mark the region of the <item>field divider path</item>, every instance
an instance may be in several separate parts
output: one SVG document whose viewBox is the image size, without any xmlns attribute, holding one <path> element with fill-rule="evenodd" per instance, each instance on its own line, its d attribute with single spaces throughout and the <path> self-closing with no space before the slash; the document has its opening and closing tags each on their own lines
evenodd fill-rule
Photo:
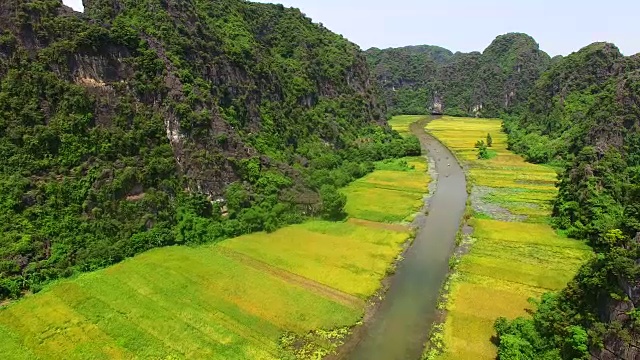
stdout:
<svg viewBox="0 0 640 360">
<path fill-rule="evenodd" d="M 299 275 L 295 274 L 283 269 L 275 267 L 262 261 L 256 259 L 252 257 L 225 247 L 218 247 L 221 254 L 231 259 L 238 261 L 243 264 L 251 267 L 257 270 L 265 272 L 286 282 L 300 287 L 310 291 L 323 297 L 356 309 L 365 307 L 365 301 L 357 297 Z"/>
<path fill-rule="evenodd" d="M 401 232 L 409 231 L 410 227 L 406 225 L 394 223 L 387 223 L 377 222 L 361 219 L 355 218 L 351 218 L 347 221 L 350 223 L 374 229 L 380 229 Z"/>
</svg>

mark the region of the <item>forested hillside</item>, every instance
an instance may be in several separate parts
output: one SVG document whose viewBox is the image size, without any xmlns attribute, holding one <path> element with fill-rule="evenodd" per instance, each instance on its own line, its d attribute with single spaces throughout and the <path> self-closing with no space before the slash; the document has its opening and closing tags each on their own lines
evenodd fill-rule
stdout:
<svg viewBox="0 0 640 360">
<path fill-rule="evenodd" d="M 372 48 L 366 52 L 369 61 L 373 68 L 374 74 L 383 87 L 386 102 L 392 114 L 421 114 L 426 113 L 441 105 L 445 114 L 451 115 L 495 117 L 505 112 L 512 112 L 525 102 L 534 83 L 550 63 L 550 57 L 541 50 L 533 38 L 525 34 L 511 33 L 497 37 L 482 53 L 453 53 L 440 47 L 422 46 L 380 50 Z"/>
<path fill-rule="evenodd" d="M 0 300 L 36 290 L 51 279 L 105 266 L 153 247 L 211 241 L 259 230 L 268 230 L 312 216 L 340 217 L 345 200 L 335 189 L 373 170 L 372 161 L 388 157 L 420 153 L 417 141 L 403 140 L 386 126 L 384 103 L 378 100 L 376 84 L 358 47 L 306 18 L 298 10 L 237 0 L 84 0 L 85 14 L 75 13 L 57 0 L 13 0 L 0 3 L 0 292 Z"/>
<path fill-rule="evenodd" d="M 392 115 L 400 115 L 405 114 L 416 115 L 425 114 L 427 106 L 431 106 L 427 99 L 433 98 L 433 84 L 439 68 L 449 61 L 453 55 L 449 50 L 435 46 L 422 45 L 424 46 L 411 46 L 400 48 L 393 48 L 382 50 L 375 48 L 369 49 L 366 53 L 369 64 L 383 90 L 386 103 Z"/>
<path fill-rule="evenodd" d="M 517 115 L 506 118 L 505 128 L 509 135 L 510 146 L 534 162 L 552 162 L 566 169 L 560 177 L 558 198 L 554 207 L 555 220 L 558 227 L 567 231 L 570 236 L 580 239 L 588 239 L 596 252 L 594 259 L 584 266 L 567 288 L 559 294 L 545 296 L 532 320 L 519 319 L 511 323 L 501 319 L 495 324 L 500 337 L 500 359 L 536 358 L 543 359 L 640 359 L 640 56 L 624 57 L 613 44 L 595 43 L 554 63 L 536 83 L 526 107 Z"/>
</svg>

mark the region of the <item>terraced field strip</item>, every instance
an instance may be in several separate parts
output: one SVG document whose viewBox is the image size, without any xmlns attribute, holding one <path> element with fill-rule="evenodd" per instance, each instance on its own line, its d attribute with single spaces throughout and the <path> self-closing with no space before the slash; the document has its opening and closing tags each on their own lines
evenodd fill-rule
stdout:
<svg viewBox="0 0 640 360">
<path fill-rule="evenodd" d="M 408 225 L 400 224 L 395 224 L 383 223 L 354 218 L 350 218 L 348 221 L 352 224 L 368 227 L 374 229 L 381 229 L 394 231 L 399 232 L 405 232 L 410 231 L 410 227 Z"/>
<path fill-rule="evenodd" d="M 469 253 L 462 258 L 452 284 L 447 311 L 444 336 L 447 349 L 441 359 L 495 359 L 497 350 L 490 340 L 494 335 L 493 324 L 499 316 L 514 317 L 526 315 L 530 305 L 528 299 L 564 287 L 590 255 L 590 249 L 584 243 L 560 236 L 548 225 L 553 200 L 556 195 L 554 170 L 549 167 L 527 163 L 519 156 L 506 149 L 507 137 L 501 130 L 501 120 L 494 120 L 444 117 L 427 124 L 427 130 L 452 149 L 468 168 L 473 189 L 471 198 L 475 213 L 470 222 L 474 229 L 474 242 Z M 477 140 L 485 140 L 488 133 L 492 135 L 495 157 L 489 160 L 479 160 L 474 146 Z"/>
</svg>

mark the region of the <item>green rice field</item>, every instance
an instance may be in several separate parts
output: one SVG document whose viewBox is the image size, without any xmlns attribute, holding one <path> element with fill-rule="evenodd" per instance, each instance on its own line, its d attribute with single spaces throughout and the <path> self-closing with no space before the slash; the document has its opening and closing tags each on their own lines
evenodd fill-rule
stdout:
<svg viewBox="0 0 640 360">
<path fill-rule="evenodd" d="M 348 214 L 357 218 L 378 222 L 390 223 L 410 221 L 412 216 L 424 205 L 422 199 L 425 192 L 425 185 L 429 181 L 426 162 L 423 158 L 417 157 L 377 164 L 377 170 L 361 179 L 357 180 L 345 189 L 344 193 L 350 199 L 345 208 Z M 393 166 L 399 162 L 406 163 L 409 169 L 397 170 L 398 166 Z"/>
<path fill-rule="evenodd" d="M 555 192 L 556 172 L 549 167 L 527 163 L 519 156 L 507 150 L 506 135 L 501 132 L 501 120 L 493 120 L 444 117 L 427 125 L 427 130 L 448 146 L 469 169 L 468 178 L 474 186 L 488 189 L 479 201 L 500 208 L 514 216 L 518 216 L 522 221 L 504 221 L 493 219 L 492 214 L 476 213 L 469 223 L 474 229 L 471 251 L 462 257 L 457 272 L 453 277 L 448 303 L 444 332 L 445 352 L 440 359 L 495 359 L 497 350 L 490 340 L 494 334 L 493 324 L 500 315 L 511 318 L 526 315 L 531 306 L 527 300 L 545 293 L 563 288 L 590 255 L 590 249 L 584 243 L 558 235 L 548 224 Z M 497 155 L 489 160 L 479 160 L 474 146 L 476 141 L 485 139 L 490 132 L 494 143 L 491 149 Z"/>
<path fill-rule="evenodd" d="M 420 120 L 425 119 L 425 115 L 398 115 L 400 116 L 395 116 L 389 121 L 389 125 L 395 130 L 399 133 L 404 136 L 408 135 L 410 132 L 410 128 L 409 130 L 411 124 Z"/>
<path fill-rule="evenodd" d="M 403 222 L 419 209 L 429 181 L 424 158 L 409 158 L 378 164 L 376 171 L 346 188 L 348 221 L 342 222 L 313 221 L 284 228 L 270 234 L 258 233 L 231 239 L 215 245 L 155 249 L 108 268 L 54 283 L 42 291 L 0 309 L 0 355 L 1 360 L 28 359 L 263 359 L 313 358 L 328 351 L 326 340 L 308 352 L 293 353 L 284 349 L 281 340 L 285 333 L 302 338 L 315 330 L 330 330 L 353 326 L 363 317 L 367 299 L 376 292 L 410 236 L 410 230 Z"/>
</svg>

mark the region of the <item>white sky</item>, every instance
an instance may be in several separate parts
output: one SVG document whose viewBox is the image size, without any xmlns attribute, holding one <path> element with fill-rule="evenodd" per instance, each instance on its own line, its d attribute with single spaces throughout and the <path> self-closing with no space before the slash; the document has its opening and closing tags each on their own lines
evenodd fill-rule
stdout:
<svg viewBox="0 0 640 360">
<path fill-rule="evenodd" d="M 68 6 L 72 7 L 74 10 L 82 12 L 83 10 L 82 0 L 62 0 L 62 2 Z"/>
</svg>

